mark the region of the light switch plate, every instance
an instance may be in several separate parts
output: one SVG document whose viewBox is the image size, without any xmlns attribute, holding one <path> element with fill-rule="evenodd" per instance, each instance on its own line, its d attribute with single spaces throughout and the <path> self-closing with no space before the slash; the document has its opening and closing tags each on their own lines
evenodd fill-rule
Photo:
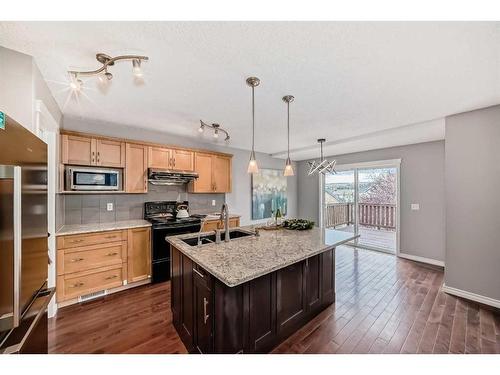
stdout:
<svg viewBox="0 0 500 375">
<path fill-rule="evenodd" d="M 411 210 L 419 210 L 419 205 L 418 203 L 415 203 L 411 204 Z"/>
<path fill-rule="evenodd" d="M 107 211 L 113 211 L 113 203 L 107 203 Z"/>
<path fill-rule="evenodd" d="M 216 200 L 212 200 L 212 206 L 216 206 Z"/>
</svg>

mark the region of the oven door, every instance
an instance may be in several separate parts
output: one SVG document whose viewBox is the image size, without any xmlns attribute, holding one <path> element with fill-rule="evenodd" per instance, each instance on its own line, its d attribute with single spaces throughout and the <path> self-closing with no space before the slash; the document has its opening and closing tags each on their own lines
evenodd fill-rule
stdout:
<svg viewBox="0 0 500 375">
<path fill-rule="evenodd" d="M 190 223 L 188 224 L 174 226 L 162 227 L 153 227 L 152 235 L 153 237 L 152 241 L 153 243 L 152 260 L 153 262 L 161 260 L 170 260 L 170 246 L 164 237 L 190 233 L 195 233 L 199 231 L 202 223 Z"/>
<path fill-rule="evenodd" d="M 121 190 L 121 174 L 120 170 L 108 169 L 78 168 L 69 167 L 66 171 L 67 180 L 66 186 L 66 190 Z"/>
</svg>

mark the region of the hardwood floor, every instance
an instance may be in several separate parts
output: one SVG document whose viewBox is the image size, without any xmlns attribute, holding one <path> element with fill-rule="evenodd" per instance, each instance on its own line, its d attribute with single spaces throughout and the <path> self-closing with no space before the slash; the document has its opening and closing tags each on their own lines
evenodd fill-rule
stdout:
<svg viewBox="0 0 500 375">
<path fill-rule="evenodd" d="M 272 353 L 500 353 L 500 313 L 444 293 L 440 290 L 444 273 L 440 270 L 385 254 L 339 246 L 337 250 L 337 301 L 275 349 Z M 186 353 L 185 349 L 173 327 L 170 306 L 170 282 L 133 289 L 84 304 L 72 306 L 60 310 L 56 318 L 49 320 L 49 352 L 54 353 Z"/>
</svg>

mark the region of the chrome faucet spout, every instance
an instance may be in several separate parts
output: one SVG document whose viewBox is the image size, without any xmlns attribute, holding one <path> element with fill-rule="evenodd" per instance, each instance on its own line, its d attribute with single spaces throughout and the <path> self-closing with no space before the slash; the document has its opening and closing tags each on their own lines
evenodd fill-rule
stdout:
<svg viewBox="0 0 500 375">
<path fill-rule="evenodd" d="M 228 206 L 225 202 L 221 207 L 220 220 L 220 225 L 224 224 L 225 236 L 224 240 L 225 242 L 229 242 L 230 241 L 229 222 L 229 211 Z"/>
</svg>

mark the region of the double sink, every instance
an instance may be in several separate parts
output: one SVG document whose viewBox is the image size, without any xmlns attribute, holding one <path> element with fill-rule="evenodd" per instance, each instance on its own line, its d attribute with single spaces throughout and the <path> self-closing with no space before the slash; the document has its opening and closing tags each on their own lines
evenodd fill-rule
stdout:
<svg viewBox="0 0 500 375">
<path fill-rule="evenodd" d="M 237 229 L 230 231 L 230 240 L 243 237 L 252 236 L 256 235 L 251 232 L 242 231 Z M 216 243 L 216 234 L 206 234 L 200 236 L 201 245 L 205 244 Z M 198 237 L 193 237 L 195 238 L 190 238 L 182 239 L 182 241 L 191 246 L 198 246 Z M 225 241 L 225 233 L 224 230 L 221 234 L 221 241 Z"/>
</svg>

